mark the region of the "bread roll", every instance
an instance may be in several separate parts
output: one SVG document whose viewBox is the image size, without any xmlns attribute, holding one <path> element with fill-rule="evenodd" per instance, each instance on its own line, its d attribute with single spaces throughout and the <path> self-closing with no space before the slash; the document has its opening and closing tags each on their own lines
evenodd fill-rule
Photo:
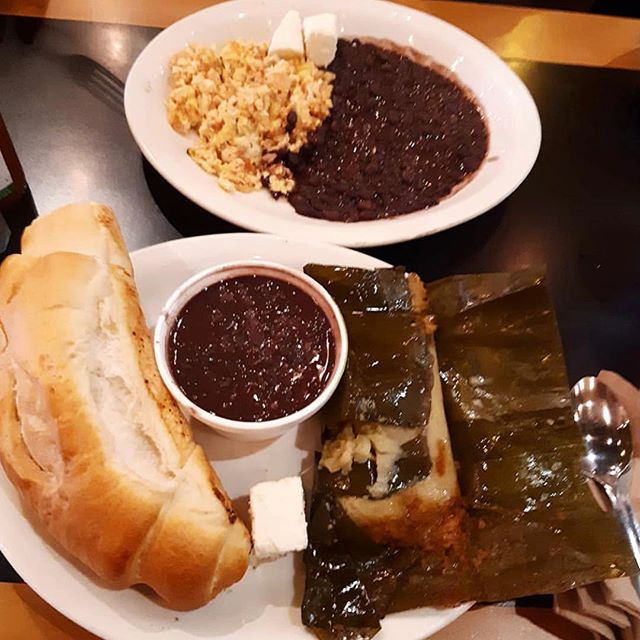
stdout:
<svg viewBox="0 0 640 640">
<path fill-rule="evenodd" d="M 21 241 L 22 254 L 38 257 L 59 252 L 70 252 L 99 258 L 106 262 L 123 268 L 129 275 L 133 276 L 133 268 L 115 216 L 108 207 L 95 203 L 76 203 L 61 208 L 35 219 L 30 226 L 25 229 Z"/>
<path fill-rule="evenodd" d="M 24 235 L 22 255 L 8 257 L 0 268 L 0 458 L 25 507 L 70 554 L 76 557 L 114 588 L 143 584 L 152 588 L 170 608 L 189 609 L 201 606 L 245 574 L 251 540 L 199 445 L 195 445 L 188 425 L 160 378 L 132 276 L 132 269 L 115 218 L 106 207 L 90 204 L 66 207 L 35 221 Z"/>
</svg>

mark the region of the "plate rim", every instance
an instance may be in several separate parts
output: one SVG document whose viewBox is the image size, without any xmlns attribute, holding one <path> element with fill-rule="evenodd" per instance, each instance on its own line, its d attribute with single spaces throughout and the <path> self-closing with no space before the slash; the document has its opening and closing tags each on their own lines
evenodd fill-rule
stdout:
<svg viewBox="0 0 640 640">
<path fill-rule="evenodd" d="M 207 244 L 211 241 L 223 243 L 234 240 L 238 242 L 247 239 L 258 244 L 262 241 L 298 245 L 302 248 L 311 246 L 319 250 L 325 249 L 364 256 L 373 268 L 386 268 L 394 266 L 388 262 L 353 249 L 324 242 L 314 242 L 271 234 L 242 232 L 223 234 L 209 234 L 179 238 L 146 246 L 131 252 L 130 256 L 134 266 L 134 278 L 138 259 L 147 259 L 149 254 L 171 247 L 183 245 L 187 247 L 192 244 Z M 82 628 L 105 640 L 122 640 L 111 633 L 105 634 L 105 629 L 93 621 L 82 617 L 81 608 L 79 613 L 64 602 L 60 604 L 58 598 L 38 578 L 38 567 L 25 568 L 19 553 L 13 554 L 14 545 L 7 544 L 8 535 L 0 530 L 0 551 L 30 589 L 55 610 Z M 73 558 L 57 548 L 46 535 L 39 533 L 37 522 L 25 511 L 18 493 L 1 464 L 0 466 L 0 492 L 5 492 L 5 488 L 16 497 L 18 504 L 14 507 L 46 548 L 53 560 L 62 559 L 72 565 L 74 571 L 84 573 Z M 429 637 L 452 623 L 474 605 L 473 601 L 440 611 L 446 612 L 446 618 L 433 623 L 424 639 Z M 128 640 L 149 637 L 150 631 L 129 636 Z M 89 579 L 95 584 L 96 580 L 94 576 L 89 575 Z M 401 615 L 417 609 L 390 615 Z M 132 622 L 127 622 L 127 626 L 134 626 Z"/>
<path fill-rule="evenodd" d="M 323 241 L 351 248 L 374 247 L 403 242 L 438 233 L 462 224 L 482 215 L 509 197 L 522 183 L 530 173 L 540 153 L 542 138 L 541 120 L 536 103 L 526 85 L 504 60 L 485 44 L 457 26 L 427 12 L 393 3 L 386 0 L 366 0 L 367 6 L 373 12 L 377 6 L 388 11 L 392 10 L 416 20 L 430 22 L 454 33 L 461 39 L 478 48 L 505 72 L 514 91 L 518 93 L 521 110 L 527 113 L 530 153 L 522 162 L 517 178 L 511 180 L 508 185 L 478 207 L 470 207 L 467 213 L 459 214 L 425 230 L 417 217 L 428 215 L 430 209 L 423 209 L 396 217 L 351 223 L 327 221 L 326 233 L 332 233 L 332 238 Z M 181 194 L 209 213 L 237 226 L 254 232 L 283 235 L 283 231 L 274 229 L 270 224 L 256 223 L 251 216 L 240 217 L 210 199 L 203 199 L 187 187 L 181 187 L 179 179 L 166 169 L 161 159 L 154 154 L 135 125 L 135 110 L 132 86 L 144 63 L 149 50 L 170 31 L 195 20 L 200 16 L 229 8 L 264 4 L 254 0 L 227 0 L 229 1 L 207 7 L 186 16 L 166 27 L 151 39 L 137 57 L 130 69 L 125 83 L 124 94 L 125 115 L 130 132 L 143 156 L 166 181 Z M 366 229 L 371 229 L 373 225 L 388 224 L 414 216 L 417 225 L 408 225 L 406 230 L 391 230 L 387 237 L 367 237 Z M 356 238 L 341 238 L 341 232 L 347 229 L 361 230 Z M 298 231 L 293 231 L 291 237 L 303 240 Z M 309 226 L 308 233 L 320 230 Z M 352 2 L 364 2 L 365 0 L 352 0 Z"/>
</svg>

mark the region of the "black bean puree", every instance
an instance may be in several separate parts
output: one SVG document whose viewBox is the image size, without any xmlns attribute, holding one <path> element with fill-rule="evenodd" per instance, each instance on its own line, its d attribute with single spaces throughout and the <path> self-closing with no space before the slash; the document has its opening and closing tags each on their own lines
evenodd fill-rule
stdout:
<svg viewBox="0 0 640 640">
<path fill-rule="evenodd" d="M 245 421 L 264 421 L 288 415 L 306 406 L 320 394 L 332 373 L 335 361 L 335 340 L 328 318 L 311 297 L 299 288 L 281 280 L 261 275 L 250 275 L 226 279 L 208 286 L 192 298 L 181 310 L 171 331 L 168 345 L 170 366 L 175 380 L 187 397 L 201 408 L 226 418 Z"/>
<path fill-rule="evenodd" d="M 339 221 L 356 221 L 395 216 L 435 205 L 479 168 L 488 150 L 488 133 L 482 114 L 470 92 L 436 69 L 415 62 L 406 55 L 371 44 L 340 39 L 336 56 L 329 68 L 335 75 L 332 112 L 320 128 L 311 134 L 308 145 L 297 155 L 288 154 L 283 160 L 293 171 L 296 184 L 288 199 L 299 214 Z"/>
</svg>

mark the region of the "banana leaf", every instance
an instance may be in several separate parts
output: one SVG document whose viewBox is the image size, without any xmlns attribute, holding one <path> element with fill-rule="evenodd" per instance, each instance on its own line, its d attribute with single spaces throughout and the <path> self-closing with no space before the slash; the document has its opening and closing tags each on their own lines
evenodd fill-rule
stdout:
<svg viewBox="0 0 640 640">
<path fill-rule="evenodd" d="M 376 423 L 387 429 L 424 426 L 429 419 L 432 365 L 429 349 L 433 339 L 416 320 L 410 290 L 404 269 L 364 270 L 308 264 L 304 271 L 325 286 L 339 305 L 349 333 L 349 354 L 347 367 L 339 388 L 324 412 L 326 428 L 322 438 L 325 442 L 335 437 L 347 423 L 357 431 L 358 426 Z M 414 553 L 377 544 L 348 517 L 340 503 L 340 496 L 367 496 L 367 489 L 377 480 L 376 463 L 371 460 L 353 466 L 348 473 L 332 473 L 318 465 L 316 470 L 309 528 L 310 546 L 306 554 L 307 577 L 302 619 L 320 636 L 329 638 L 370 637 L 379 630 L 379 622 L 389 608 L 397 579 L 414 561 Z M 432 462 L 421 438 L 415 437 L 404 444 L 388 486 L 390 494 L 428 477 Z"/>
<path fill-rule="evenodd" d="M 615 521 L 599 509 L 581 474 L 582 442 L 571 419 L 563 355 L 553 311 L 541 275 L 530 272 L 461 276 L 443 279 L 428 286 L 430 309 L 437 323 L 436 344 L 449 432 L 456 462 L 463 510 L 459 544 L 445 550 L 395 544 L 378 544 L 353 522 L 342 507 L 341 495 L 362 495 L 376 474 L 371 464 L 356 465 L 347 475 L 318 468 L 311 503 L 303 619 L 321 638 L 373 637 L 387 612 L 423 606 L 446 606 L 469 600 L 496 601 L 537 593 L 559 592 L 580 585 L 633 572 L 636 568 Z M 350 344 L 349 363 L 352 373 L 346 377 L 326 419 L 325 440 L 335 437 L 337 422 L 370 419 L 393 425 L 424 424 L 425 384 L 411 385 L 408 376 L 422 377 L 431 364 L 408 337 L 411 298 L 401 269 L 370 271 L 314 266 L 305 269 L 334 295 L 349 326 L 359 328 Z M 400 491 L 423 479 L 432 467 L 425 454 L 412 444 L 396 466 L 395 483 L 388 492 Z M 375 381 L 362 367 L 379 348 L 391 373 L 395 359 L 402 363 L 394 376 Z M 413 401 L 399 408 L 391 401 L 399 388 L 405 388 Z M 370 326 L 381 330 L 367 333 L 366 315 L 376 316 Z M 364 397 L 371 412 L 358 411 Z M 386 326 L 379 316 L 389 316 Z"/>
<path fill-rule="evenodd" d="M 402 426 L 411 426 L 424 423 L 429 413 L 427 380 L 419 373 L 431 367 L 425 334 L 416 327 L 409 288 L 403 269 L 381 269 L 377 270 L 351 269 L 318 265 L 306 265 L 305 272 L 324 285 L 340 307 L 347 327 L 350 345 L 348 362 L 343 381 L 327 409 L 327 422 L 332 425 L 347 423 L 381 423 Z M 400 352 L 396 347 L 400 344 L 404 346 Z"/>
<path fill-rule="evenodd" d="M 584 450 L 580 434 L 572 419 L 562 347 L 553 310 L 541 273 L 527 271 L 510 274 L 491 274 L 450 277 L 428 285 L 429 299 L 438 327 L 436 339 L 449 430 L 458 467 L 461 492 L 467 511 L 468 542 L 467 593 L 461 589 L 455 600 L 503 600 L 536 593 L 551 593 L 637 571 L 629 550 L 614 519 L 599 508 L 580 470 Z M 447 604 L 435 591 L 429 597 L 434 604 Z M 402 609 L 400 592 L 396 604 Z"/>
</svg>

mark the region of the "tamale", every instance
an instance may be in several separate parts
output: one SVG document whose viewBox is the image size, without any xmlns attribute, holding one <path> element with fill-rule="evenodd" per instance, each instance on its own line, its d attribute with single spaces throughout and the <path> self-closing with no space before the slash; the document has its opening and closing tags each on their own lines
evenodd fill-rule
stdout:
<svg viewBox="0 0 640 640">
<path fill-rule="evenodd" d="M 414 330 L 422 323 L 429 325 L 425 304 L 414 304 L 407 278 L 401 269 L 368 271 L 309 265 L 306 271 L 329 290 L 345 315 L 348 329 L 359 328 L 351 344 L 347 374 L 326 416 L 323 454 L 344 434 L 345 424 L 355 433 L 374 422 L 386 430 L 422 427 L 421 436 L 427 435 L 433 395 L 428 372 L 439 365 L 449 432 L 457 466 L 461 498 L 457 498 L 457 482 L 450 481 L 448 498 L 417 521 L 410 513 L 403 525 L 397 522 L 380 537 L 381 522 L 395 515 L 388 502 L 424 483 L 437 461 L 430 448 L 419 447 L 424 437 L 402 443 L 402 453 L 394 459 L 384 494 L 370 495 L 379 471 L 373 460 L 352 461 L 350 468 L 318 467 L 312 498 L 303 621 L 324 638 L 372 637 L 386 612 L 422 606 L 445 606 L 468 600 L 503 600 L 529 594 L 555 592 L 632 571 L 633 561 L 614 521 L 596 505 L 580 472 L 582 443 L 570 415 L 564 361 L 553 311 L 541 277 L 531 272 L 451 277 L 428 285 L 430 312 L 435 315 L 437 358 L 428 332 Z M 369 518 L 378 511 L 378 526 L 371 530 L 349 501 L 366 499 Z M 381 370 L 396 376 L 377 376 L 366 366 L 378 361 L 377 354 L 385 361 Z M 425 511 L 424 495 L 416 493 L 409 511 Z M 404 403 L 398 408 L 392 400 L 400 395 Z M 402 526 L 411 533 L 405 537 L 397 529 Z"/>
<path fill-rule="evenodd" d="M 310 265 L 304 270 L 327 288 L 341 308 L 349 335 L 349 357 L 345 375 L 325 414 L 324 446 L 317 471 L 309 530 L 310 547 L 307 553 L 307 584 L 302 617 L 310 627 L 330 629 L 333 637 L 370 636 L 376 632 L 395 592 L 397 579 L 423 554 L 434 549 L 441 554 L 456 546 L 461 531 L 459 494 L 445 418 L 433 336 L 434 327 L 427 312 L 424 287 L 416 275 L 406 274 L 403 269 L 362 270 Z"/>
</svg>

